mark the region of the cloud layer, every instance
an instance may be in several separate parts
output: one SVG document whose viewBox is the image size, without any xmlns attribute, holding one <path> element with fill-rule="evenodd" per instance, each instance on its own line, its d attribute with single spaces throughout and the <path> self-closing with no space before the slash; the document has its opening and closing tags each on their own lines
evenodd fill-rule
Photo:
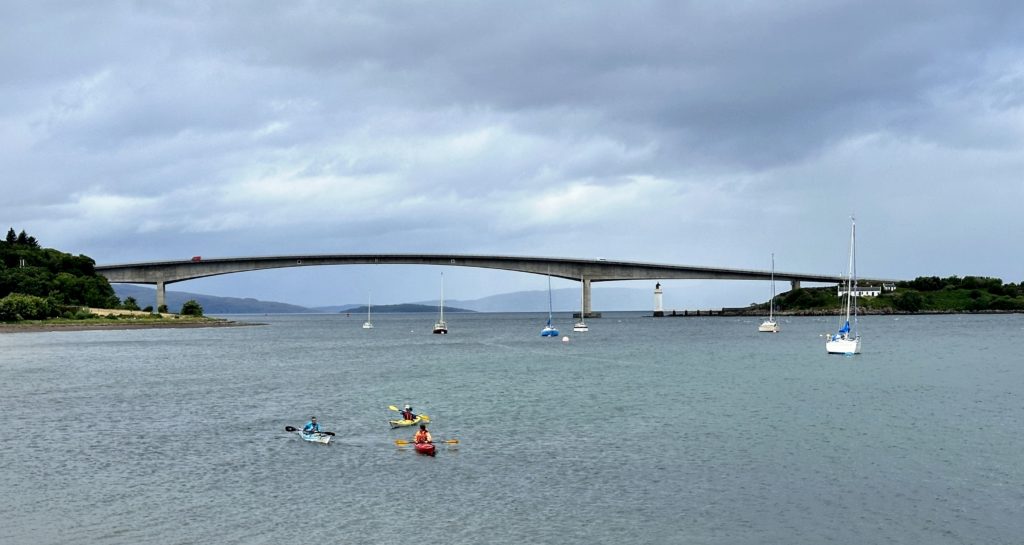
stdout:
<svg viewBox="0 0 1024 545">
<path fill-rule="evenodd" d="M 0 181 L 0 217 L 51 245 L 107 263 L 217 255 L 421 251 L 599 257 L 691 264 L 765 268 L 773 251 L 782 270 L 838 274 L 845 267 L 847 216 L 859 217 L 860 270 L 876 276 L 983 274 L 1024 281 L 1024 259 L 1013 248 L 1024 229 L 1024 54 L 1024 5 L 1017 2 L 795 2 L 781 6 L 758 2 L 517 3 L 309 2 L 221 2 L 199 8 L 189 3 L 6 3 L 0 11 Z M 244 275 L 202 282 L 221 293 L 317 304 L 362 299 L 352 270 L 314 273 L 305 291 L 280 289 L 291 277 Z M 537 285 L 537 279 L 470 271 L 461 280 L 464 298 Z M 405 288 L 392 300 L 429 297 L 434 287 Z M 393 282 L 409 271 L 388 271 L 379 280 Z"/>
</svg>

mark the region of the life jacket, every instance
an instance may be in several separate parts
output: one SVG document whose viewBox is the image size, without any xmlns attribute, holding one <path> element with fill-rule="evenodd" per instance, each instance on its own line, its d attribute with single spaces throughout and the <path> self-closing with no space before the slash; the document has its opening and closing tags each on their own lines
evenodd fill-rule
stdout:
<svg viewBox="0 0 1024 545">
<path fill-rule="evenodd" d="M 401 412 L 404 419 L 409 420 L 414 420 L 415 418 L 415 414 L 410 410 L 412 409 L 406 409 Z"/>
<path fill-rule="evenodd" d="M 414 443 L 425 443 L 431 441 L 431 437 L 428 431 L 424 430 L 420 430 L 415 433 L 414 439 Z"/>
<path fill-rule="evenodd" d="M 320 428 L 318 423 L 314 423 L 311 421 L 304 426 L 303 431 L 307 433 L 319 432 Z"/>
</svg>

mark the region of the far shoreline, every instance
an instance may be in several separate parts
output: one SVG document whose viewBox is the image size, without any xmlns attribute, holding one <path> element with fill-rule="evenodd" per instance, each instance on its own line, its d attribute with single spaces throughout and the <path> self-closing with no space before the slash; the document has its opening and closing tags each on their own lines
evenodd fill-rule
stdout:
<svg viewBox="0 0 1024 545">
<path fill-rule="evenodd" d="M 0 334 L 51 332 L 80 331 L 128 330 L 145 329 L 182 329 L 259 326 L 268 324 L 253 322 L 239 322 L 228 320 L 220 320 L 177 322 L 169 321 L 165 322 L 156 320 L 136 323 L 122 322 L 78 324 L 74 323 L 33 323 L 29 324 L 7 323 L 0 324 Z"/>
</svg>

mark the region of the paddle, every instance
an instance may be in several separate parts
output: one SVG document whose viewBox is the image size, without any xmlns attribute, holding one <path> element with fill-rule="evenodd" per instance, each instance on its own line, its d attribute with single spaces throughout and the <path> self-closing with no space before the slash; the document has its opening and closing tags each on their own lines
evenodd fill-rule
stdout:
<svg viewBox="0 0 1024 545">
<path fill-rule="evenodd" d="M 303 430 L 290 426 L 285 426 L 285 430 L 289 432 L 300 432 Z M 316 432 L 323 435 L 334 436 L 336 435 L 335 432 L 323 431 L 319 431 L 321 432 Z"/>
<path fill-rule="evenodd" d="M 447 440 L 440 440 L 432 441 L 432 443 L 437 444 L 459 444 L 459 439 L 449 439 Z M 407 446 L 413 444 L 413 442 L 399 439 L 395 440 L 396 446 Z"/>
</svg>

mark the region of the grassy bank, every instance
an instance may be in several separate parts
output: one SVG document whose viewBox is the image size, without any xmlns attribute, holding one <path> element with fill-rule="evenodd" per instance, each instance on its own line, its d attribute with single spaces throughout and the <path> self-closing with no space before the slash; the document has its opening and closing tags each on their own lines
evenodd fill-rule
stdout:
<svg viewBox="0 0 1024 545">
<path fill-rule="evenodd" d="M 229 326 L 240 325 L 256 325 L 203 316 L 190 316 L 166 313 L 154 314 L 142 311 L 134 311 L 119 309 L 88 309 L 88 317 L 74 318 L 61 317 L 42 320 L 22 320 L 15 322 L 0 322 L 0 332 L 57 331 L 66 331 L 112 329 L 180 328 Z"/>
</svg>

